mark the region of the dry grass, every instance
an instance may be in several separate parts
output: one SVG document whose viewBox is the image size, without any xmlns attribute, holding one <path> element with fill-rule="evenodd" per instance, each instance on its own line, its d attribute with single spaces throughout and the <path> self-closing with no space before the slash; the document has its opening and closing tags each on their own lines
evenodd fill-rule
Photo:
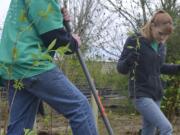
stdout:
<svg viewBox="0 0 180 135">
<path fill-rule="evenodd" d="M 136 115 L 122 115 L 111 113 L 107 115 L 109 119 L 115 135 L 138 135 L 139 130 L 141 127 L 141 120 L 140 116 Z M 50 129 L 54 134 L 53 134 L 51 135 L 72 135 L 70 131 L 70 129 L 69 124 L 67 127 L 67 120 L 61 116 L 57 116 L 52 119 L 52 129 L 49 124 L 49 127 L 45 126 L 44 125 L 43 121 L 39 121 L 38 126 L 39 124 L 38 130 L 42 130 L 45 129 L 47 133 L 48 131 L 50 134 Z M 108 135 L 107 131 L 101 118 L 99 117 L 98 123 L 98 127 L 99 133 L 101 135 Z M 176 122 L 174 125 L 174 131 L 173 135 L 180 135 L 180 118 L 177 118 Z M 54 133 L 58 133 L 59 134 L 56 134 Z M 46 135 L 45 133 L 44 135 Z"/>
</svg>

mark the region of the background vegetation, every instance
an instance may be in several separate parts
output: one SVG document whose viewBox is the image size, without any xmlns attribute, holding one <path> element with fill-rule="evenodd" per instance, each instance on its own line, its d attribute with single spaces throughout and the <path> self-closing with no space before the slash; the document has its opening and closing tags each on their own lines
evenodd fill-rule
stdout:
<svg viewBox="0 0 180 135">
<path fill-rule="evenodd" d="M 122 95 L 128 97 L 127 86 L 127 76 L 124 76 L 117 73 L 116 68 L 117 60 L 121 53 L 123 46 L 125 40 L 129 31 L 138 32 L 140 28 L 157 9 L 164 9 L 172 15 L 174 22 L 174 32 L 169 39 L 167 43 L 168 49 L 167 58 L 166 62 L 171 63 L 180 63 L 180 4 L 180 0 L 157 0 L 155 1 L 149 0 L 85 0 L 68 0 L 69 3 L 68 7 L 73 19 L 71 23 L 73 27 L 73 31 L 77 33 L 81 36 L 82 40 L 82 44 L 81 48 L 85 59 L 93 79 L 98 89 L 99 88 L 109 88 L 115 91 L 117 91 Z M 179 74 L 174 76 L 161 76 L 166 82 L 165 96 L 164 96 L 162 104 L 162 108 L 165 113 L 170 120 L 173 124 L 176 120 L 176 116 L 180 116 L 180 78 Z M 87 83 L 81 68 L 77 60 L 76 56 L 63 56 L 58 63 L 64 72 L 72 81 L 78 85 L 87 85 Z M 130 102 L 126 99 L 118 103 L 123 104 L 128 108 L 132 107 Z M 117 112 L 112 112 L 115 110 L 109 110 L 108 113 L 113 120 L 112 123 L 114 122 Z M 124 113 L 128 114 L 127 118 L 128 117 L 134 116 L 135 111 L 129 110 L 125 110 Z M 118 112 L 122 112 L 123 107 Z M 50 119 L 45 119 L 48 121 Z"/>
</svg>

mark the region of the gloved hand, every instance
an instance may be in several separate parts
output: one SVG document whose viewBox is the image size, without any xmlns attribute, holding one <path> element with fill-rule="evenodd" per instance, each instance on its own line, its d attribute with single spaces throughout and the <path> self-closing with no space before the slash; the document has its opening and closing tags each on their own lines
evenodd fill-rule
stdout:
<svg viewBox="0 0 180 135">
<path fill-rule="evenodd" d="M 130 53 L 129 54 L 127 57 L 126 61 L 129 66 L 132 66 L 135 62 L 136 61 L 137 62 L 139 58 L 139 53 L 135 51 L 134 51 Z"/>
<path fill-rule="evenodd" d="M 63 15 L 63 20 L 66 21 L 70 21 L 70 16 L 68 10 L 66 8 L 62 8 L 61 11 L 61 12 Z"/>
</svg>

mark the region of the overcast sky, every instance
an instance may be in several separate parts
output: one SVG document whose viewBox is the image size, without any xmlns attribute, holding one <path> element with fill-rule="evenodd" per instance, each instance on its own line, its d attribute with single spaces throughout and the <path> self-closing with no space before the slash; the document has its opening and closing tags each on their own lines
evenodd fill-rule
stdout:
<svg viewBox="0 0 180 135">
<path fill-rule="evenodd" d="M 8 8 L 9 5 L 11 0 L 0 0 L 0 24 L 1 28 L 2 26 L 3 25 L 4 21 Z M 180 3 L 180 0 L 177 0 L 177 3 Z"/>
<path fill-rule="evenodd" d="M 2 26 L 7 12 L 9 6 L 10 0 L 0 0 L 0 26 Z"/>
</svg>

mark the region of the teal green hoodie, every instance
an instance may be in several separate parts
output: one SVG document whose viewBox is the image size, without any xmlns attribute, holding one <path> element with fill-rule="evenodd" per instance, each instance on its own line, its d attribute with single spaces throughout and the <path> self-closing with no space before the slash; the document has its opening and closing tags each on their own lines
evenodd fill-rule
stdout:
<svg viewBox="0 0 180 135">
<path fill-rule="evenodd" d="M 55 0 L 11 0 L 10 6 L 5 20 L 2 36 L 0 44 L 0 75 L 3 79 L 10 80 L 20 79 L 34 76 L 52 69 L 56 66 L 53 62 L 44 57 L 46 50 L 39 36 L 40 35 L 49 31 L 63 27 L 63 18 L 59 8 L 59 3 Z"/>
</svg>

